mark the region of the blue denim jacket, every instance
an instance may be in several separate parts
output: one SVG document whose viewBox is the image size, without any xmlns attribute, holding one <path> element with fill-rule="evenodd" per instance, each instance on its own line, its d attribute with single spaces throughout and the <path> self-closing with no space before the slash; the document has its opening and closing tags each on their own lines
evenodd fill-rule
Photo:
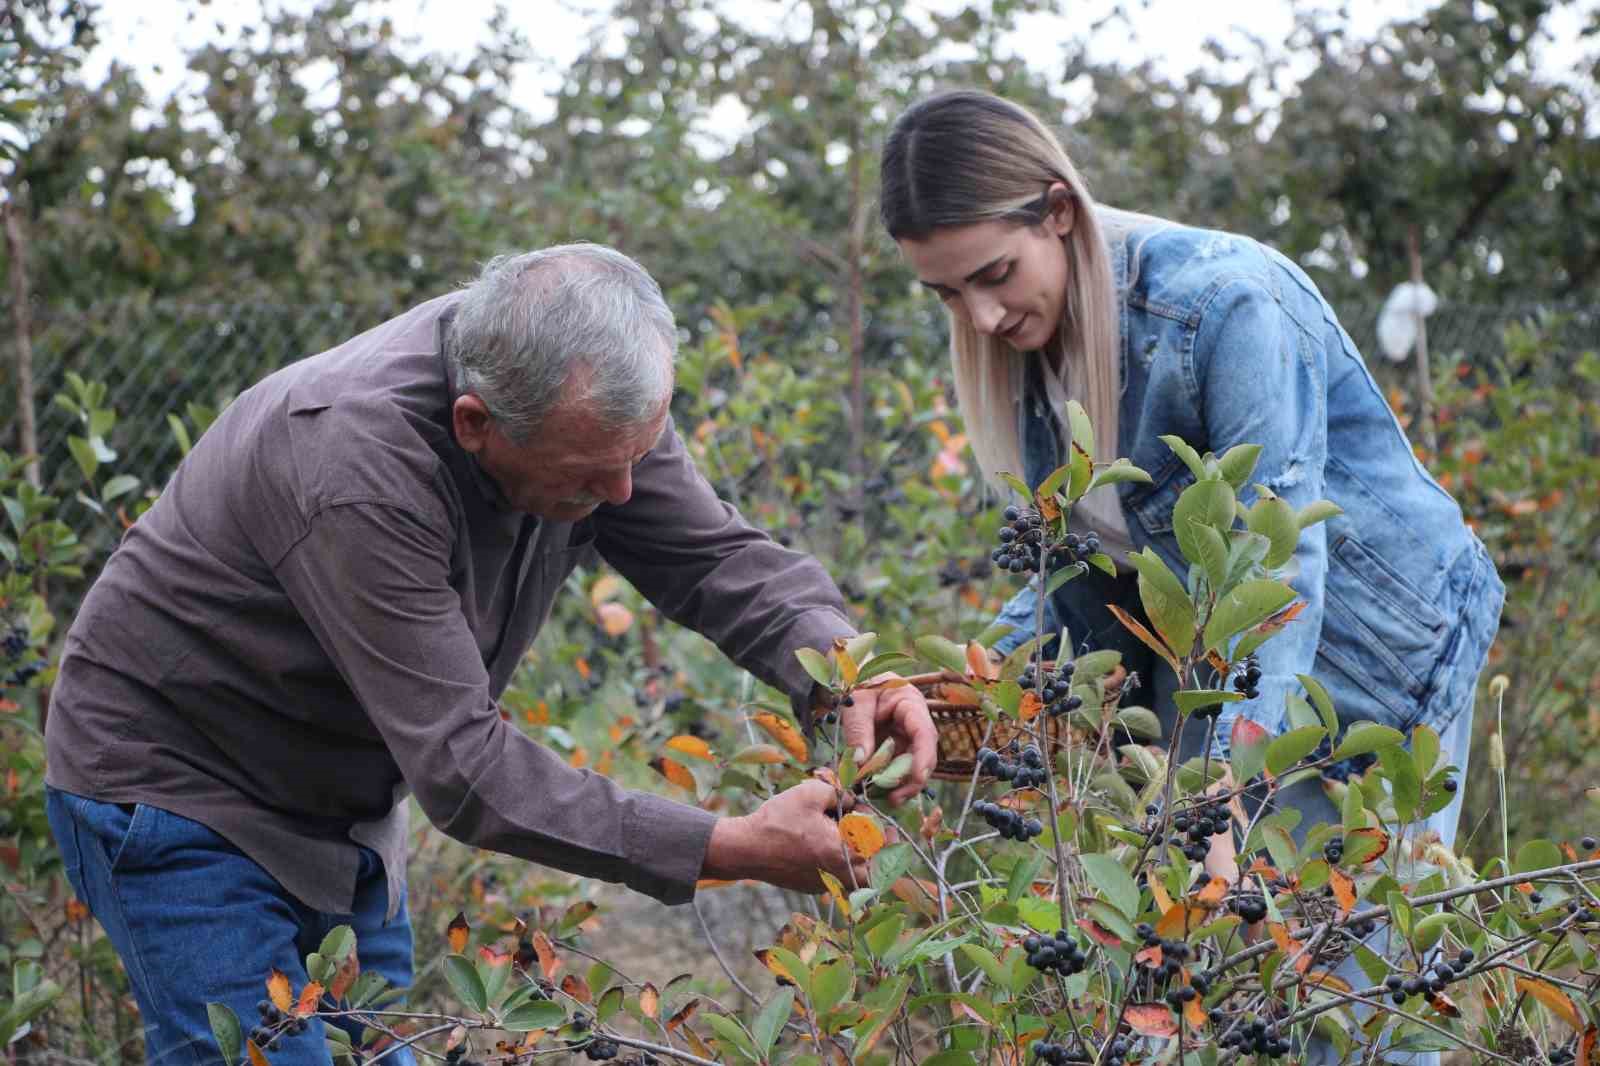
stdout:
<svg viewBox="0 0 1600 1066">
<path fill-rule="evenodd" d="M 1117 487 L 1134 546 L 1152 546 L 1182 580 L 1189 573 L 1172 530 L 1172 507 L 1194 476 L 1159 437 L 1175 433 L 1203 454 L 1250 442 L 1264 446 L 1253 478 L 1298 509 L 1321 497 L 1341 505 L 1344 514 L 1303 531 L 1289 580 L 1306 604 L 1298 619 L 1261 648 L 1262 679 L 1256 699 L 1226 705 L 1216 733 L 1223 754 L 1235 715 L 1243 713 L 1275 734 L 1284 730 L 1287 694 L 1300 691 L 1296 674 L 1312 674 L 1328 688 L 1343 721 L 1372 720 L 1406 731 L 1419 722 L 1441 730 L 1471 703 L 1497 625 L 1505 591 L 1485 549 L 1465 523 L 1457 502 L 1423 469 L 1360 354 L 1308 277 L 1284 256 L 1246 237 L 1149 221 L 1110 241 L 1120 307 L 1122 373 L 1119 451 L 1096 458 L 1127 456 L 1152 476 L 1152 484 L 1124 483 Z M 1045 632 L 1065 626 L 1075 646 L 1126 646 L 1125 635 L 1103 606 L 1109 592 L 1137 605 L 1133 578 L 1116 581 L 1070 580 L 1050 598 Z M 1032 372 L 1017 413 L 1027 481 L 1035 486 L 1062 462 L 1057 432 L 1036 373 Z M 1017 627 L 996 645 L 1007 653 L 1034 634 L 1037 585 L 1028 585 L 1009 602 L 997 620 Z"/>
</svg>

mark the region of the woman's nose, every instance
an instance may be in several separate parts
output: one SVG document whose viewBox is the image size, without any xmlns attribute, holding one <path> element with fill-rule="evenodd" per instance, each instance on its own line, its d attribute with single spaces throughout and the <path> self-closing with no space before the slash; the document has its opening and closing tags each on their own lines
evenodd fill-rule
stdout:
<svg viewBox="0 0 1600 1066">
<path fill-rule="evenodd" d="M 975 329 L 981 334 L 991 335 L 997 332 L 1003 322 L 1005 314 L 1004 308 L 1000 301 L 982 294 L 974 293 L 966 297 L 969 316 Z"/>
</svg>

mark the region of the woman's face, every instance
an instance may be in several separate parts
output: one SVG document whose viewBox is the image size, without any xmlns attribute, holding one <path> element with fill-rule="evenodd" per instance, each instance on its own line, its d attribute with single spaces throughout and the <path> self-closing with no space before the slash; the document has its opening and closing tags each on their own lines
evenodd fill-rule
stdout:
<svg viewBox="0 0 1600 1066">
<path fill-rule="evenodd" d="M 1007 221 L 988 221 L 936 231 L 924 240 L 902 239 L 898 245 L 924 286 L 939 296 L 953 314 L 970 323 L 978 333 L 999 337 L 1017 351 L 1033 351 L 1045 347 L 1059 329 L 1066 296 L 1069 257 L 1063 239 L 1070 231 L 1075 218 L 1073 200 L 1059 184 L 1062 195 L 1056 196 L 1052 210 L 1039 225 L 1029 226 Z"/>
</svg>

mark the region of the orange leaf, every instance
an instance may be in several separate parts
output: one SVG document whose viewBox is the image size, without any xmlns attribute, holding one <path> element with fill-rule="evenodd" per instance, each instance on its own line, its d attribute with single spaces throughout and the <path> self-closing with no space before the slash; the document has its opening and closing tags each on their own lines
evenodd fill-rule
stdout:
<svg viewBox="0 0 1600 1066">
<path fill-rule="evenodd" d="M 885 845 L 884 833 L 875 820 L 866 814 L 850 813 L 841 818 L 839 824 L 840 832 L 851 851 L 857 858 L 870 859 Z"/>
<path fill-rule="evenodd" d="M 625 634 L 631 627 L 634 621 L 634 615 L 626 606 L 612 601 L 596 606 L 597 619 L 603 632 L 608 636 L 614 638 Z"/>
<path fill-rule="evenodd" d="M 246 1050 L 251 1066 L 269 1066 L 268 1060 L 264 1054 L 253 1041 L 246 1040 Z"/>
<path fill-rule="evenodd" d="M 1208 908 L 1214 908 L 1220 905 L 1227 892 L 1228 886 L 1227 882 L 1221 877 L 1215 877 L 1209 881 L 1196 898 L 1199 903 Z"/>
<path fill-rule="evenodd" d="M 989 681 L 997 680 L 999 676 L 999 664 L 993 661 L 984 647 L 974 639 L 967 643 L 965 653 L 968 676 L 978 679 Z"/>
<path fill-rule="evenodd" d="M 685 1038 L 690 1045 L 692 1050 L 703 1059 L 714 1060 L 718 1058 L 717 1052 L 704 1041 L 692 1028 L 685 1026 L 683 1031 Z"/>
<path fill-rule="evenodd" d="M 1163 962 L 1163 949 L 1158 945 L 1143 948 L 1134 957 L 1135 963 L 1153 968 L 1161 966 Z"/>
<path fill-rule="evenodd" d="M 623 586 L 621 578 L 614 574 L 605 574 L 598 578 L 590 589 L 589 596 L 592 605 L 597 608 L 607 601 L 613 599 L 622 592 Z"/>
<path fill-rule="evenodd" d="M 1164 938 L 1182 938 L 1195 923 L 1204 919 L 1208 912 L 1204 907 L 1193 907 L 1181 902 L 1175 903 L 1164 912 L 1156 925 L 1156 932 Z"/>
<path fill-rule="evenodd" d="M 68 899 L 64 909 L 68 921 L 74 923 L 81 922 L 89 916 L 89 908 L 83 903 L 74 897 Z"/>
<path fill-rule="evenodd" d="M 575 974 L 569 974 L 562 979 L 560 986 L 561 991 L 565 994 L 581 1003 L 588 1004 L 592 1002 L 592 994 L 586 981 Z"/>
<path fill-rule="evenodd" d="M 1055 522 L 1061 516 L 1061 509 L 1054 497 L 1041 497 L 1037 499 L 1040 516 L 1048 522 Z"/>
<path fill-rule="evenodd" d="M 586 681 L 590 679 L 592 670 L 586 658 L 580 657 L 575 660 L 575 667 L 581 678 Z"/>
<path fill-rule="evenodd" d="M 788 757 L 783 750 L 774 745 L 764 744 L 756 744 L 743 749 L 731 757 L 730 762 L 736 764 L 778 765 L 788 761 Z"/>
<path fill-rule="evenodd" d="M 659 1009 L 659 992 L 652 983 L 646 983 L 639 993 L 639 1005 L 641 1013 L 650 1018 L 655 1018 Z"/>
<path fill-rule="evenodd" d="M 943 814 L 941 806 L 935 806 L 931 813 L 924 817 L 920 826 L 919 835 L 928 841 L 932 841 L 943 828 Z"/>
<path fill-rule="evenodd" d="M 1142 1035 L 1163 1038 L 1174 1036 L 1178 1030 L 1177 1022 L 1168 1008 L 1164 1005 L 1150 1003 L 1129 1006 L 1125 1014 L 1125 1019 L 1134 1030 Z"/>
<path fill-rule="evenodd" d="M 1528 978 L 1519 975 L 1514 978 L 1515 986 L 1523 992 L 1531 995 L 1575 1030 L 1584 1029 L 1579 1014 L 1569 997 L 1553 985 L 1543 980 Z"/>
<path fill-rule="evenodd" d="M 507 952 L 488 945 L 479 946 L 478 955 L 484 963 L 492 968 L 508 965 L 511 961 L 512 956 Z"/>
<path fill-rule="evenodd" d="M 1349 875 L 1337 868 L 1330 868 L 1330 884 L 1338 905 L 1340 918 L 1346 915 L 1356 906 L 1356 890 L 1354 881 Z"/>
<path fill-rule="evenodd" d="M 535 933 L 532 938 L 533 950 L 538 961 L 542 975 L 546 981 L 553 980 L 554 975 L 562 965 L 562 961 L 556 953 L 555 948 L 545 932 L 541 930 Z"/>
<path fill-rule="evenodd" d="M 465 918 L 464 913 L 458 912 L 447 928 L 447 938 L 452 953 L 457 954 L 464 953 L 468 940 L 470 928 Z"/>
<path fill-rule="evenodd" d="M 746 880 L 706 879 L 699 879 L 696 883 L 696 889 L 714 889 L 728 887 L 740 884 L 751 883 Z"/>
<path fill-rule="evenodd" d="M 768 969 L 774 974 L 779 985 L 788 985 L 792 987 L 799 987 L 793 973 L 768 949 L 761 949 L 754 952 L 755 957 Z"/>
<path fill-rule="evenodd" d="M 292 1012 L 295 1004 L 290 983 L 288 976 L 276 968 L 272 968 L 266 983 L 268 994 L 272 1002 L 281 1012 L 288 1013 Z"/>
<path fill-rule="evenodd" d="M 665 745 L 668 749 L 706 760 L 714 760 L 714 754 L 711 748 L 703 739 L 687 734 L 682 734 L 670 738 Z"/>
<path fill-rule="evenodd" d="M 336 1002 L 342 1000 L 359 975 L 360 967 L 357 953 L 352 950 L 341 965 L 329 987 L 329 995 Z"/>
<path fill-rule="evenodd" d="M 1095 941 L 1106 947 L 1122 947 L 1122 941 L 1119 937 L 1092 920 L 1087 918 L 1078 918 L 1077 925 L 1081 928 Z"/>
<path fill-rule="evenodd" d="M 784 719 L 770 712 L 762 712 L 753 717 L 753 722 L 800 763 L 809 762 L 809 751 L 805 739 L 795 727 Z"/>
<path fill-rule="evenodd" d="M 1148 646 L 1173 668 L 1175 673 L 1181 673 L 1177 658 L 1163 641 L 1121 608 L 1113 604 L 1107 604 L 1107 608 L 1118 620 L 1126 628 L 1137 638 Z"/>
<path fill-rule="evenodd" d="M 1036 692 L 1029 690 L 1024 692 L 1019 703 L 1018 712 L 1019 719 L 1023 721 L 1030 721 L 1037 717 L 1043 707 L 1043 703 Z"/>
<path fill-rule="evenodd" d="M 307 1017 L 315 1013 L 325 987 L 320 982 L 312 981 L 304 987 L 295 1006 L 294 1014 L 300 1017 Z"/>
<path fill-rule="evenodd" d="M 1342 979 L 1327 971 L 1308 972 L 1305 976 L 1305 985 L 1312 989 L 1324 989 L 1347 994 L 1353 991 L 1350 985 Z"/>
<path fill-rule="evenodd" d="M 1427 998 L 1430 1005 L 1440 1014 L 1448 1018 L 1457 1018 L 1461 1016 L 1461 1012 L 1459 1008 L 1448 996 L 1442 993 L 1430 993 Z"/>
<path fill-rule="evenodd" d="M 1198 997 L 1187 1002 L 1184 1007 L 1184 1016 L 1193 1030 L 1203 1030 L 1207 1023 L 1207 1012 L 1201 1001 Z"/>
<path fill-rule="evenodd" d="M 691 772 L 680 763 L 662 756 L 658 756 L 649 762 L 650 767 L 658 772 L 670 782 L 693 793 L 697 793 L 698 789 L 696 782 Z"/>
<path fill-rule="evenodd" d="M 674 1032 L 691 1018 L 699 1008 L 700 1002 L 698 998 L 691 1000 L 676 1013 L 672 1017 L 666 1024 L 666 1029 L 668 1033 Z"/>
<path fill-rule="evenodd" d="M 932 882 L 910 877 L 901 877 L 890 887 L 894 895 L 926 917 L 933 917 L 937 915 L 938 886 Z"/>
<path fill-rule="evenodd" d="M 1346 838 L 1353 838 L 1358 841 L 1370 841 L 1371 843 L 1363 843 L 1361 850 L 1368 855 L 1362 861 L 1363 866 L 1376 862 L 1386 854 L 1390 841 L 1389 835 L 1381 829 L 1368 827 L 1351 831 L 1346 834 Z M 1347 842 L 1346 853 L 1352 850 Z"/>
<path fill-rule="evenodd" d="M 1600 1066 L 1594 1062 L 1593 1054 L 1600 1031 L 1591 1026 L 1584 1033 L 1580 1041 L 1576 1061 L 1576 1066 Z"/>
<path fill-rule="evenodd" d="M 964 707 L 981 707 L 981 699 L 976 689 L 968 685 L 955 683 L 947 683 L 940 686 L 940 698 L 947 702 Z"/>
</svg>

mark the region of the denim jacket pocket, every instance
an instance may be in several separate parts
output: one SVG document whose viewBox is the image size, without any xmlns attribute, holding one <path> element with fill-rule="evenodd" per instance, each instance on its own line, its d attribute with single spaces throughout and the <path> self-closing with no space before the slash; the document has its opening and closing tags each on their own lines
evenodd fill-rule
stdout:
<svg viewBox="0 0 1600 1066">
<path fill-rule="evenodd" d="M 1407 731 L 1421 714 L 1429 685 L 1451 634 L 1444 614 L 1407 580 L 1357 539 L 1347 533 L 1339 535 L 1330 546 L 1322 638 L 1317 653 L 1320 667 L 1326 667 L 1330 691 L 1342 720 L 1370 720 Z"/>
</svg>

